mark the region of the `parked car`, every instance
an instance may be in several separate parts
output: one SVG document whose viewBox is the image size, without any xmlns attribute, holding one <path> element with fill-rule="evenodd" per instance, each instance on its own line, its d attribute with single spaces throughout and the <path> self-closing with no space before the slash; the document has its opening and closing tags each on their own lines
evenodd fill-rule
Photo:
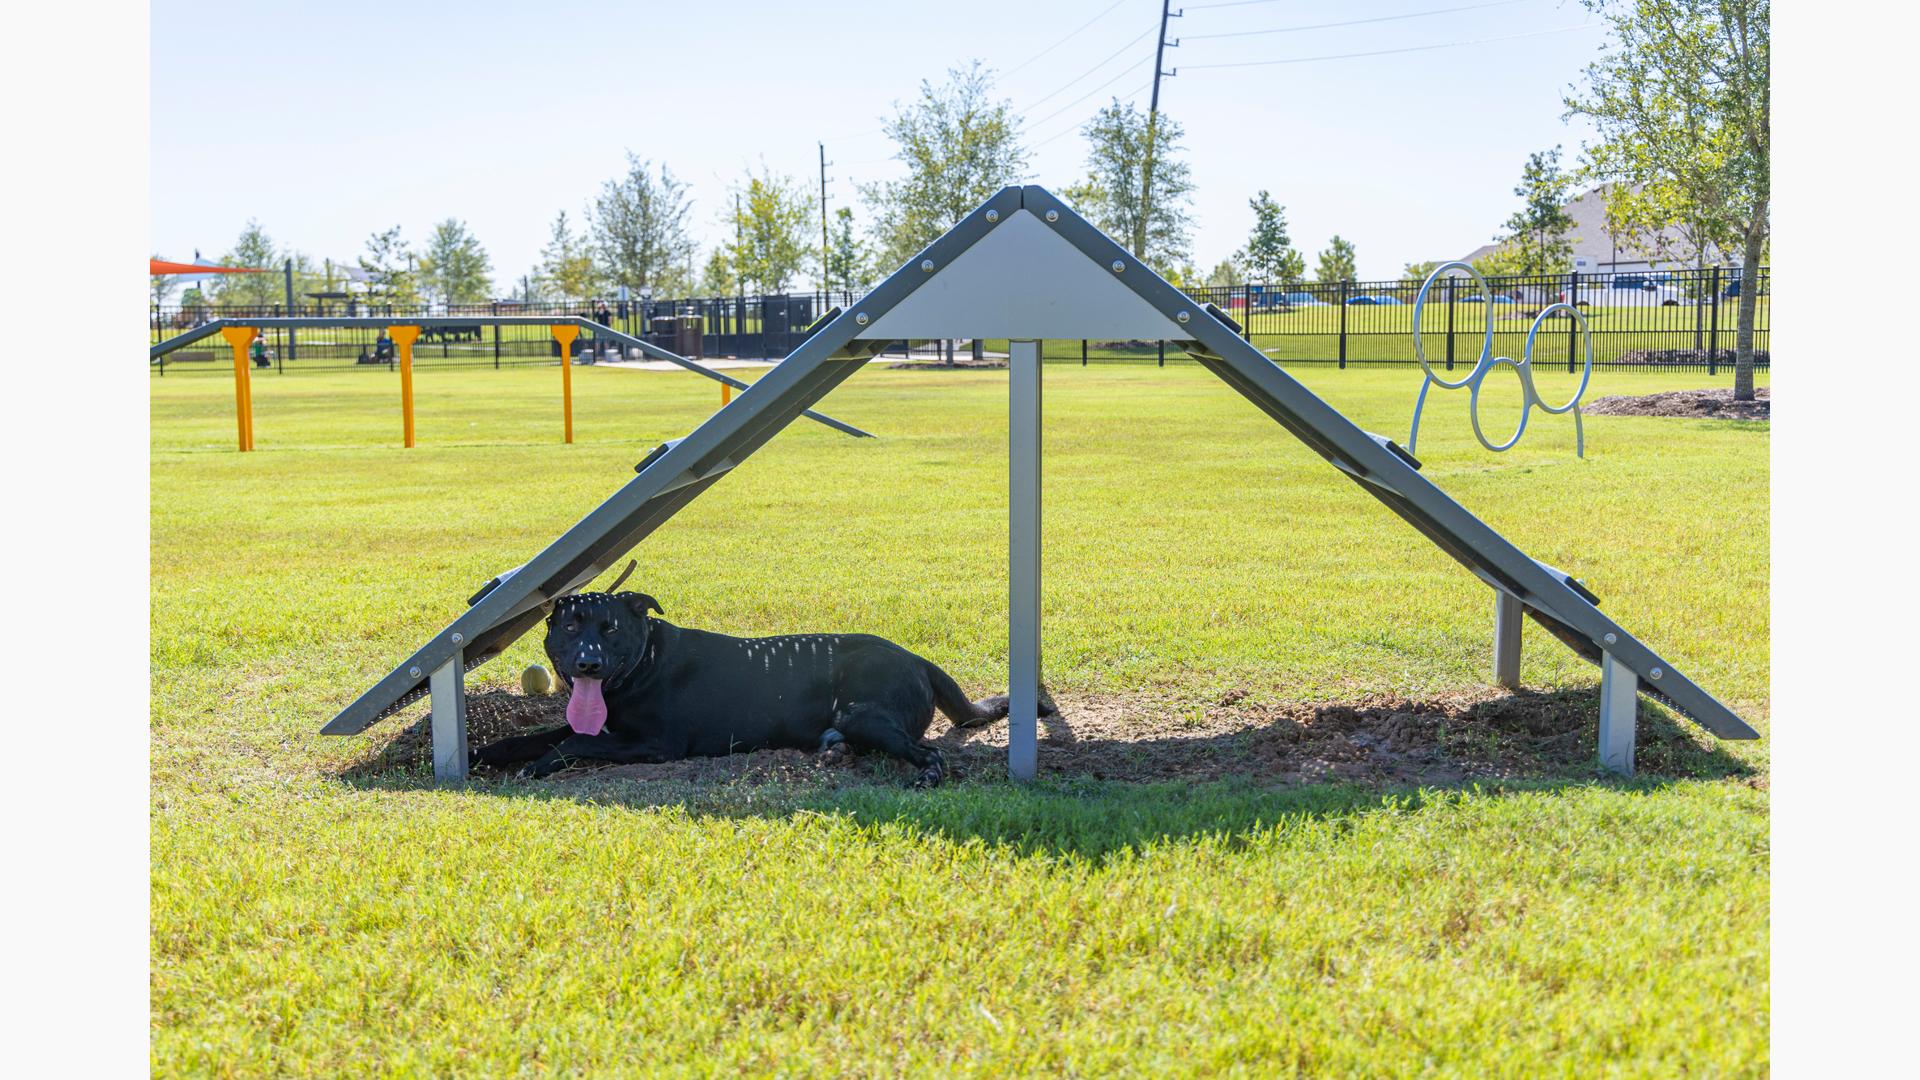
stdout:
<svg viewBox="0 0 1920 1080">
<path fill-rule="evenodd" d="M 1362 294 L 1351 297 L 1345 302 L 1349 305 L 1402 305 L 1406 302 L 1394 296 L 1384 294 L 1370 295 Z"/>
<path fill-rule="evenodd" d="M 1325 301 L 1316 298 L 1313 294 L 1305 292 L 1286 293 L 1281 299 L 1286 304 L 1293 307 L 1320 306 L 1328 306 Z"/>
<path fill-rule="evenodd" d="M 1480 303 L 1487 302 L 1487 297 L 1479 294 L 1458 297 L 1460 303 Z M 1492 302 L 1498 304 L 1509 304 L 1516 303 L 1512 296 L 1496 295 L 1492 297 Z"/>
</svg>

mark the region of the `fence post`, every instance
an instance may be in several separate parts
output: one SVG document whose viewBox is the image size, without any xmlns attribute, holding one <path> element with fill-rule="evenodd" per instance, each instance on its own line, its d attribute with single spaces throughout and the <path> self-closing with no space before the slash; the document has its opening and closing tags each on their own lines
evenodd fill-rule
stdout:
<svg viewBox="0 0 1920 1080">
<path fill-rule="evenodd" d="M 1243 285 L 1242 290 L 1245 298 L 1244 321 L 1242 327 L 1242 335 L 1244 340 L 1250 343 L 1251 337 L 1252 306 L 1250 285 Z"/>
<path fill-rule="evenodd" d="M 1708 353 L 1708 367 L 1710 376 L 1717 375 L 1717 345 L 1719 314 L 1721 296 L 1720 267 L 1716 265 L 1712 270 L 1710 281 L 1710 301 L 1712 305 L 1712 314 Z"/>
<path fill-rule="evenodd" d="M 1579 321 L 1575 318 L 1569 315 L 1568 352 L 1567 358 L 1569 375 L 1575 373 L 1578 334 L 1577 329 Z M 1576 269 L 1570 273 L 1567 293 L 1569 306 L 1577 309 L 1579 273 Z"/>
<path fill-rule="evenodd" d="M 1088 363 L 1088 340 L 1082 339 L 1082 364 L 1084 368 Z"/>
<path fill-rule="evenodd" d="M 1455 353 L 1455 340 L 1456 290 L 1458 278 L 1449 276 L 1447 280 L 1447 327 L 1446 370 L 1450 372 L 1454 369 Z M 1491 311 L 1487 315 L 1491 318 Z"/>
<path fill-rule="evenodd" d="M 1164 369 L 1166 356 L 1165 349 L 1165 341 L 1161 340 L 1157 342 L 1158 354 L 1158 366 Z"/>
<path fill-rule="evenodd" d="M 1347 363 L 1348 344 L 1347 340 L 1348 326 L 1348 305 L 1350 281 L 1343 279 L 1340 284 L 1339 297 L 1340 309 L 1338 349 L 1338 367 L 1344 371 Z"/>
</svg>

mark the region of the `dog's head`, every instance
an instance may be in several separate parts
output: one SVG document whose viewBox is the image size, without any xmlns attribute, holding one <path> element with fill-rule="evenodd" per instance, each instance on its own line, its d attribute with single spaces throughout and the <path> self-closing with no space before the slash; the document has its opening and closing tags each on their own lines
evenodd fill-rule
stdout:
<svg viewBox="0 0 1920 1080">
<path fill-rule="evenodd" d="M 584 734 L 598 734 L 608 718 L 602 687 L 605 682 L 618 682 L 631 676 L 647 658 L 653 628 L 647 611 L 662 612 L 658 601 L 646 594 L 628 592 L 619 594 L 595 593 L 574 594 L 557 599 L 547 620 L 545 650 L 555 672 L 569 682 L 571 691 L 567 712 L 570 725 Z"/>
<path fill-rule="evenodd" d="M 657 599 L 642 593 L 625 592 L 620 594 L 584 593 L 565 596 L 556 601 L 547 620 L 545 649 L 555 671 L 571 680 L 584 678 L 608 681 L 621 679 L 632 673 L 646 653 L 652 629 L 647 611 L 663 611 Z"/>
</svg>

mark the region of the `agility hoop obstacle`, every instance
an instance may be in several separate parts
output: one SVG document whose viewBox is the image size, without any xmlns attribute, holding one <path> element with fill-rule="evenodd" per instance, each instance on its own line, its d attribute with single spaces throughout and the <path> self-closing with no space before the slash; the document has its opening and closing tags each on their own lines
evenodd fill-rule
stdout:
<svg viewBox="0 0 1920 1080">
<path fill-rule="evenodd" d="M 332 317 L 225 317 L 211 320 L 185 332 L 150 346 L 150 361 L 217 333 L 233 348 L 239 451 L 254 450 L 251 368 L 245 351 L 257 332 L 268 329 L 341 328 L 386 329 L 394 341 L 401 382 L 403 446 L 415 447 L 412 382 L 414 346 L 423 328 L 482 325 L 507 326 L 546 326 L 561 347 L 563 440 L 573 443 L 572 345 L 583 328 L 599 339 L 636 349 L 649 358 L 670 362 L 721 384 L 723 408 L 735 390 L 744 390 L 749 384 L 646 341 L 579 316 L 517 316 L 463 315 L 437 317 L 393 318 L 358 316 Z M 801 415 L 854 437 L 872 437 L 870 433 L 823 414 L 806 409 Z"/>
<path fill-rule="evenodd" d="M 1532 408 L 1537 407 L 1550 414 L 1573 413 L 1576 432 L 1576 456 L 1584 458 L 1584 432 L 1579 404 L 1590 382 L 1593 366 L 1593 339 L 1585 316 L 1572 304 L 1558 301 L 1542 309 L 1532 321 L 1520 359 L 1494 355 L 1494 294 L 1485 279 L 1471 265 L 1456 260 L 1439 266 L 1425 279 L 1415 299 L 1412 316 L 1413 347 L 1424 376 L 1414 411 L 1407 452 L 1415 453 L 1422 411 L 1429 389 L 1437 385 L 1444 390 L 1469 388 L 1469 416 L 1475 436 L 1488 451 L 1503 452 L 1516 445 L 1524 434 Z M 1460 270 L 1477 282 L 1486 310 L 1486 325 L 1481 352 L 1469 374 L 1451 383 L 1436 373 L 1425 355 L 1422 334 L 1423 309 L 1432 286 L 1451 270 Z M 1578 323 L 1578 331 L 1585 346 L 1585 362 L 1581 381 L 1571 397 L 1561 407 L 1548 406 L 1538 395 L 1531 375 L 1536 336 L 1547 320 L 1563 310 Z M 1506 442 L 1496 445 L 1487 438 L 1481 426 L 1478 410 L 1482 386 L 1487 375 L 1499 366 L 1511 366 L 1517 373 L 1524 397 L 1521 416 L 1515 431 Z"/>
<path fill-rule="evenodd" d="M 335 716 L 321 733 L 351 736 L 429 694 L 435 777 L 459 780 L 467 771 L 464 675 L 536 626 L 554 600 L 583 588 L 895 340 L 993 337 L 1009 340 L 1009 775 L 1020 780 L 1036 776 L 1041 663 L 1042 339 L 1169 340 L 1482 580 L 1495 593 L 1494 677 L 1502 686 L 1517 687 L 1523 614 L 1602 669 L 1598 757 L 1603 768 L 1632 773 L 1638 695 L 1645 692 L 1723 739 L 1756 739 L 1754 729 L 1598 608 L 1598 598 L 1571 575 L 1530 557 L 1426 479 L 1411 451 L 1355 425 L 1246 341 L 1228 315 L 1179 291 L 1040 186 L 1003 189 L 847 310 L 830 312 L 794 352 L 683 438 L 661 445 L 636 465 L 633 477 L 530 560 L 484 584 L 458 616 Z"/>
</svg>

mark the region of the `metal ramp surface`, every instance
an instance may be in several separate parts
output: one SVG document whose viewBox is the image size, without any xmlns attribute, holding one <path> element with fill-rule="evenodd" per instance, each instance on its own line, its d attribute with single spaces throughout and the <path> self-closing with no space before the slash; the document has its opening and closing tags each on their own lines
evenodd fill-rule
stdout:
<svg viewBox="0 0 1920 1080">
<path fill-rule="evenodd" d="M 1014 733 L 1009 765 L 1016 776 L 1032 776 L 1031 748 L 1038 675 L 1039 338 L 1164 335 L 1496 591 L 1495 670 L 1503 684 L 1518 681 L 1518 615 L 1523 611 L 1576 651 L 1602 665 L 1601 760 L 1616 771 L 1631 772 L 1635 691 L 1641 689 L 1721 738 L 1756 738 L 1755 730 L 1598 609 L 1596 598 L 1567 574 L 1529 557 L 1422 476 L 1413 457 L 1388 439 L 1360 429 L 1241 338 L 1224 314 L 1196 304 L 1042 188 L 1031 186 L 1000 191 L 849 310 L 830 318 L 791 355 L 682 440 L 667 444 L 641 463 L 638 475 L 525 565 L 489 583 L 461 615 L 334 718 L 322 733 L 342 735 L 361 731 L 433 687 L 436 774 L 464 776 L 466 755 L 459 674 L 498 653 L 539 621 L 545 604 L 594 578 L 884 348 L 901 337 L 1004 337 L 1013 342 L 1012 602 Z"/>
</svg>

